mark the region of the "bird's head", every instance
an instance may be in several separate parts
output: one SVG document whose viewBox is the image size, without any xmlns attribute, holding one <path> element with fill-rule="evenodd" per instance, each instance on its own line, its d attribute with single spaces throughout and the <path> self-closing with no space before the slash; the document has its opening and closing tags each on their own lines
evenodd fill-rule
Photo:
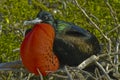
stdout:
<svg viewBox="0 0 120 80">
<path fill-rule="evenodd" d="M 54 25 L 54 17 L 48 12 L 44 11 L 40 11 L 37 15 L 36 19 L 30 21 L 26 21 L 25 20 L 24 25 L 32 24 L 41 23 L 47 23 L 53 25 Z"/>
</svg>

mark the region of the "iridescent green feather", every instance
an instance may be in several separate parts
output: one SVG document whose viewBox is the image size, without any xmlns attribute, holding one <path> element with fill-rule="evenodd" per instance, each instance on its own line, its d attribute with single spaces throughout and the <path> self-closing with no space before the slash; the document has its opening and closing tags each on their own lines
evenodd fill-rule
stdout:
<svg viewBox="0 0 120 80">
<path fill-rule="evenodd" d="M 63 33 L 71 28 L 69 24 L 66 24 L 66 22 L 58 20 L 57 19 L 56 31 L 56 33 Z"/>
</svg>

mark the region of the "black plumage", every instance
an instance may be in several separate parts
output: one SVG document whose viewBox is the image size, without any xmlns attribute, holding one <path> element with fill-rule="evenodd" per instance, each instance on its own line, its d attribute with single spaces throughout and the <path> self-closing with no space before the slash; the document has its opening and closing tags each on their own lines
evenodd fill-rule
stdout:
<svg viewBox="0 0 120 80">
<path fill-rule="evenodd" d="M 46 23 L 50 24 L 54 27 L 56 35 L 54 41 L 53 52 L 54 50 L 55 56 L 56 54 L 60 62 L 60 65 L 65 66 L 63 65 L 76 66 L 80 64 L 80 63 L 92 55 L 96 55 L 100 53 L 101 49 L 100 44 L 99 46 L 99 42 L 95 35 L 94 35 L 88 31 L 72 23 L 54 19 L 54 18 L 50 13 L 44 11 L 40 12 L 39 12 L 37 16 L 37 19 L 41 20 L 42 23 Z M 30 30 L 27 30 L 27 34 L 29 31 Z"/>
</svg>

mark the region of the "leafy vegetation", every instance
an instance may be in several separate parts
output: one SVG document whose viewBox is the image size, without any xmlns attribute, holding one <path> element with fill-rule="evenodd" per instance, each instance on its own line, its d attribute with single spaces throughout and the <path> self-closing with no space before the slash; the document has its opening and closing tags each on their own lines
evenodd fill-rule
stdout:
<svg viewBox="0 0 120 80">
<path fill-rule="evenodd" d="M 104 53 L 108 52 L 109 48 L 109 42 L 101 33 L 90 21 L 81 10 L 82 9 L 79 9 L 75 2 L 75 0 L 62 0 L 64 1 L 56 0 L 1 0 L 0 3 L 0 31 L 2 31 L 0 34 L 0 62 L 8 62 L 20 59 L 19 52 L 14 52 L 14 49 L 19 48 L 24 36 L 23 35 L 26 28 L 24 27 L 23 26 L 23 22 L 26 20 L 30 20 L 35 18 L 37 13 L 40 11 L 38 10 L 44 10 L 48 11 L 52 13 L 56 19 L 61 19 L 70 22 L 72 22 L 88 30 L 96 35 L 100 42 L 103 46 L 103 53 Z M 116 48 L 116 42 L 120 40 L 120 29 L 119 24 L 120 20 L 120 1 L 118 0 L 78 0 L 79 5 L 82 7 L 92 21 L 97 24 L 97 25 L 104 34 L 110 39 L 112 43 L 110 43 L 111 45 L 111 51 L 114 52 L 115 52 Z M 8 78 L 4 79 L 7 80 L 7 79 Z M 120 51 L 120 46 L 119 49 Z M 1 28 L 2 26 L 2 30 Z"/>
</svg>

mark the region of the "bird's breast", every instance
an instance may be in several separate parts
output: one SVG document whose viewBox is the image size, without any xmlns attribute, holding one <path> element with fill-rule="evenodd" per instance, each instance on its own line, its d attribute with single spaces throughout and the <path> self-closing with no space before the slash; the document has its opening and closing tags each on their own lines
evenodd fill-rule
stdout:
<svg viewBox="0 0 120 80">
<path fill-rule="evenodd" d="M 53 49 L 53 43 L 55 35 L 54 29 L 51 25 L 42 23 L 40 24 L 36 24 L 33 28 L 25 37 L 21 45 L 20 53 L 21 55 L 22 61 L 24 65 L 29 71 L 34 73 L 37 74 L 38 74 L 37 67 L 43 75 L 47 75 L 48 73 L 49 72 L 57 70 L 59 66 L 59 62 L 56 56 L 54 55 L 53 51 L 52 47 Z"/>
</svg>

